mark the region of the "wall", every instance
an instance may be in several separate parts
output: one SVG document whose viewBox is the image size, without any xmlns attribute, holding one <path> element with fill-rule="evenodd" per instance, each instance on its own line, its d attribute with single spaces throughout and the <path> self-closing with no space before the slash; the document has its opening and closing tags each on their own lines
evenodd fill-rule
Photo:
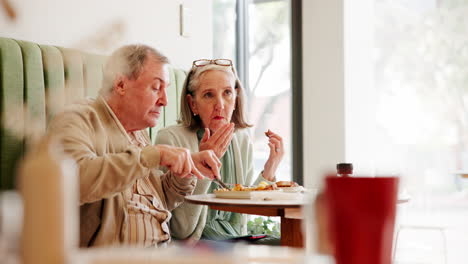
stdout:
<svg viewBox="0 0 468 264">
<path fill-rule="evenodd" d="M 325 172 L 335 172 L 335 164 L 345 159 L 345 152 L 344 143 L 345 138 L 344 95 L 344 53 L 343 0 L 321 0 L 313 1 L 303 0 L 303 96 L 304 174 L 304 182 L 307 187 L 313 187 L 320 185 L 322 177 Z"/>
<path fill-rule="evenodd" d="M 361 0 L 357 2 L 352 0 L 317 0 L 313 1 L 303 0 L 303 80 L 304 164 L 304 179 L 306 187 L 313 187 L 320 186 L 325 172 L 336 172 L 335 164 L 341 162 L 352 162 L 355 168 L 355 174 L 373 175 L 374 171 L 373 164 L 373 156 L 377 154 L 374 148 L 373 136 L 375 127 L 375 99 L 373 87 L 372 55 L 373 24 L 371 20 L 373 16 L 373 0 Z"/>
<path fill-rule="evenodd" d="M 77 48 L 103 54 L 108 54 L 118 46 L 128 43 L 145 43 L 157 48 L 167 55 L 175 66 L 188 69 L 194 59 L 203 58 L 210 58 L 212 54 L 212 7 L 212 0 L 181 0 L 177 1 L 157 0 L 144 0 L 128 1 L 122 0 L 108 1 L 82 0 L 78 1 L 68 0 L 43 0 L 39 1 L 23 0 L 10 1 L 16 11 L 17 17 L 16 21 L 9 21 L 5 12 L 0 12 L 0 36 L 32 41 L 38 43 Z M 188 22 L 191 26 L 190 37 L 179 36 L 179 4 L 187 6 L 190 10 L 191 18 Z"/>
</svg>

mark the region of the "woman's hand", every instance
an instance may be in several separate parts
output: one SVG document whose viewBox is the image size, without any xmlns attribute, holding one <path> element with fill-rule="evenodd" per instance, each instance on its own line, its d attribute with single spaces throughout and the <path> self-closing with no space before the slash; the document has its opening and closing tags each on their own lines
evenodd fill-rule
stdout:
<svg viewBox="0 0 468 264">
<path fill-rule="evenodd" d="M 283 140 L 279 135 L 268 130 L 265 134 L 269 139 L 268 145 L 270 149 L 269 157 L 264 166 L 263 176 L 266 180 L 271 181 L 275 181 L 275 174 L 278 167 L 284 155 L 284 151 Z"/>
<path fill-rule="evenodd" d="M 203 137 L 200 142 L 199 149 L 200 151 L 207 150 L 213 150 L 216 155 L 219 159 L 224 155 L 232 139 L 234 131 L 234 123 L 229 123 L 222 126 L 211 136 L 209 128 L 205 128 L 205 133 Z"/>
</svg>

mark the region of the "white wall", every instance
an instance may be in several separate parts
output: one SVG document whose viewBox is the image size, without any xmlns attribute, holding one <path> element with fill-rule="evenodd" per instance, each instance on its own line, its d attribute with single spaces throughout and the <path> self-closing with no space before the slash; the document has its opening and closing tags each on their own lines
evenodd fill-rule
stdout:
<svg viewBox="0 0 468 264">
<path fill-rule="evenodd" d="M 344 127 L 344 53 L 343 5 L 342 0 L 317 0 L 313 1 L 303 0 L 303 84 L 304 170 L 304 182 L 307 187 L 317 186 L 321 183 L 321 179 L 325 171 L 336 172 L 335 165 L 345 159 L 344 142 L 345 138 Z"/>
<path fill-rule="evenodd" d="M 145 43 L 157 48 L 167 55 L 175 66 L 188 69 L 194 59 L 203 58 L 210 58 L 212 54 L 212 0 L 137 0 L 133 1 L 119 0 L 16 0 L 11 2 L 17 13 L 17 20 L 12 22 L 8 20 L 4 12 L 0 12 L 0 36 L 32 41 L 38 43 L 77 48 L 103 54 L 107 54 L 122 44 L 131 43 Z M 192 25 L 190 37 L 179 36 L 179 4 L 183 4 L 190 9 L 191 20 L 187 22 Z"/>
<path fill-rule="evenodd" d="M 374 94 L 372 82 L 372 35 L 373 25 L 371 20 L 373 11 L 372 0 L 303 0 L 303 79 L 304 175 L 305 185 L 309 187 L 320 186 L 325 172 L 336 172 L 336 163 L 343 162 L 352 162 L 355 168 L 355 174 L 373 174 L 373 166 L 374 144 L 372 135 L 375 127 Z"/>
</svg>

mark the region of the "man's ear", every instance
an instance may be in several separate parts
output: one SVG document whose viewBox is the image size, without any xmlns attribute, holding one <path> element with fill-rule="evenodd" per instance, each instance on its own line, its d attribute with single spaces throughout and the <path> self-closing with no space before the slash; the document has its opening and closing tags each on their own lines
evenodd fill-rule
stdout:
<svg viewBox="0 0 468 264">
<path fill-rule="evenodd" d="M 195 103 L 193 98 L 191 94 L 187 94 L 186 97 L 189 105 L 191 109 L 193 114 L 196 115 L 198 115 L 198 111 Z"/>
<path fill-rule="evenodd" d="M 120 77 L 116 77 L 113 84 L 114 90 L 118 95 L 124 95 L 127 87 L 126 86 L 126 79 L 122 76 L 118 76 Z"/>
</svg>

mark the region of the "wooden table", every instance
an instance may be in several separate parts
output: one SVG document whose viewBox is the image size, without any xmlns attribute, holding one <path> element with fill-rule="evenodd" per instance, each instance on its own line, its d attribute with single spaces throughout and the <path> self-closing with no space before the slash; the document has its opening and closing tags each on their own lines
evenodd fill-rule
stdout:
<svg viewBox="0 0 468 264">
<path fill-rule="evenodd" d="M 247 199 L 225 199 L 217 198 L 212 194 L 204 194 L 200 195 L 193 195 L 185 197 L 185 200 L 190 203 L 204 205 L 208 205 L 211 209 L 225 211 L 255 215 L 270 216 L 277 216 L 281 217 L 281 245 L 300 248 L 304 247 L 304 238 L 302 228 L 302 206 L 305 202 L 301 200 L 286 200 L 264 201 L 259 201 Z"/>
</svg>

